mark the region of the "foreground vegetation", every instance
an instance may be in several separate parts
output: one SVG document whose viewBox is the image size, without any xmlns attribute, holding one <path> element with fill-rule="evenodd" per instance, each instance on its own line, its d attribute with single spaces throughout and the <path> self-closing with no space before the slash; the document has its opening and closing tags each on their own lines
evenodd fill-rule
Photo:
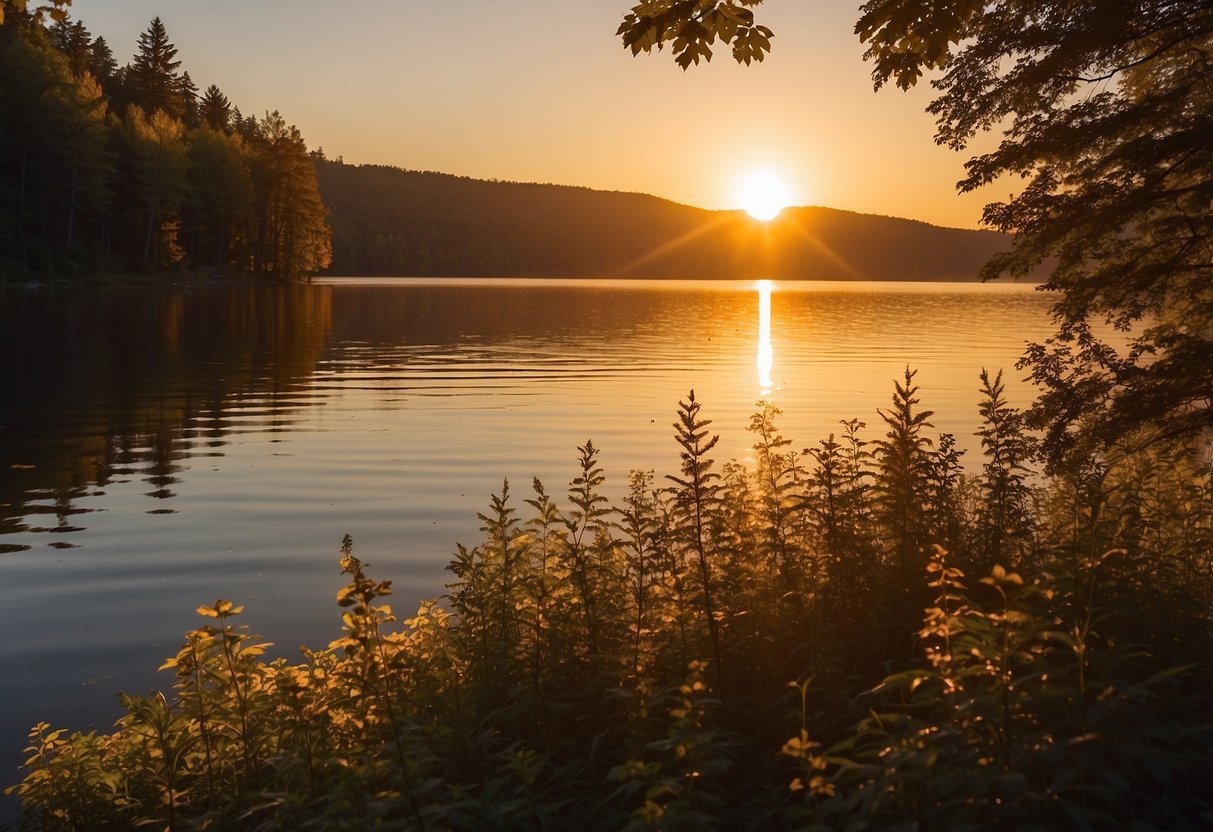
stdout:
<svg viewBox="0 0 1213 832">
<path fill-rule="evenodd" d="M 693 393 L 679 405 L 675 427 L 683 465 L 668 478 L 633 470 L 620 504 L 609 506 L 594 444 L 584 444 L 562 508 L 537 480 L 523 501 L 505 483 L 482 516 L 482 543 L 455 552 L 446 602 L 429 601 L 400 622 L 385 601 L 391 582 L 372 578 L 347 537 L 342 545 L 341 636 L 325 649 L 303 651 L 302 662 L 264 658 L 268 644 L 236 624 L 242 608 L 221 600 L 197 610 L 206 620 L 163 667 L 176 675 L 172 693 L 123 697 L 127 713 L 108 736 L 34 727 L 23 783 L 21 829 L 366 829 L 741 829 L 1203 828 L 1213 820 L 1209 589 L 1213 566 L 1213 484 L 1207 456 L 1161 440 L 1108 451 L 1043 476 L 1030 469 L 1033 441 L 1003 397 L 1000 378 L 983 375 L 981 473 L 965 475 L 951 435 L 933 436 L 908 369 L 872 442 L 857 419 L 802 453 L 779 431 L 779 409 L 762 401 L 751 420 L 753 462 L 714 465 L 712 434 Z"/>
</svg>

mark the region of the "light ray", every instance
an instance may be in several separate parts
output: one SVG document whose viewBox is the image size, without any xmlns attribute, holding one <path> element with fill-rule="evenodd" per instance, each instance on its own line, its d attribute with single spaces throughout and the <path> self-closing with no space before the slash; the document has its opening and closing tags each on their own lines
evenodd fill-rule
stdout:
<svg viewBox="0 0 1213 832">
<path fill-rule="evenodd" d="M 844 272 L 850 279 L 859 280 L 867 280 L 866 276 L 824 243 L 821 239 L 804 227 L 799 220 L 789 212 L 788 224 L 816 250 L 822 254 L 834 265 Z"/>
<path fill-rule="evenodd" d="M 771 338 L 771 295 L 774 284 L 769 280 L 760 280 L 756 282 L 759 295 L 759 337 L 757 355 L 758 380 L 763 396 L 769 395 L 774 387 L 771 372 L 773 368 L 773 348 Z"/>
<path fill-rule="evenodd" d="M 620 268 L 617 274 L 624 276 L 641 266 L 695 240 L 710 231 L 724 224 L 728 219 L 728 214 L 721 212 L 711 220 L 664 243 L 637 257 Z"/>
</svg>

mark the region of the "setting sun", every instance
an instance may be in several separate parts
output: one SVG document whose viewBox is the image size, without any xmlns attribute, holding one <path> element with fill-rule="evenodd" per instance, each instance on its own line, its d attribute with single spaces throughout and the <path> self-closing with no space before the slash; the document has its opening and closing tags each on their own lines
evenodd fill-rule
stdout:
<svg viewBox="0 0 1213 832">
<path fill-rule="evenodd" d="M 740 182 L 737 194 L 737 201 L 740 207 L 756 220 L 767 221 L 776 217 L 788 204 L 791 198 L 788 188 L 783 179 L 771 170 L 764 169 L 748 172 Z"/>
</svg>

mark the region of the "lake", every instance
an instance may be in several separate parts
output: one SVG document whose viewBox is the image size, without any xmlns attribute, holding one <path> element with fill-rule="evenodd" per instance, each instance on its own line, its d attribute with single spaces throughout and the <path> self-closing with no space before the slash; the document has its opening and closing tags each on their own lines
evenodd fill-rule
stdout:
<svg viewBox="0 0 1213 832">
<path fill-rule="evenodd" d="M 716 459 L 749 459 L 748 416 L 763 397 L 783 407 L 782 431 L 799 450 L 838 430 L 840 419 L 862 418 L 869 440 L 880 436 L 878 409 L 890 403 L 892 380 L 913 366 L 936 430 L 955 434 L 971 471 L 980 467 L 976 437 L 979 371 L 1005 369 L 1011 402 L 1026 406 L 1032 395 L 1013 366 L 1026 343 L 1050 333 L 1046 298 L 1025 285 L 724 282 L 328 279 L 301 286 L 86 287 L 63 289 L 0 287 L 0 696 L 0 786 L 15 782 L 27 729 L 39 719 L 74 728 L 108 729 L 118 712 L 115 692 L 170 688 L 172 677 L 154 670 L 200 620 L 193 609 L 222 597 L 247 605 L 243 621 L 292 657 L 301 643 L 320 648 L 339 634 L 337 549 L 346 532 L 374 577 L 394 579 L 396 611 L 409 614 L 421 598 L 441 594 L 455 543 L 478 544 L 477 517 L 507 476 L 519 507 L 536 475 L 558 496 L 575 474 L 576 447 L 590 438 L 600 450 L 609 496 L 621 495 L 630 468 L 677 472 L 678 455 L 671 425 L 677 403 L 692 387 L 721 438 Z"/>
</svg>

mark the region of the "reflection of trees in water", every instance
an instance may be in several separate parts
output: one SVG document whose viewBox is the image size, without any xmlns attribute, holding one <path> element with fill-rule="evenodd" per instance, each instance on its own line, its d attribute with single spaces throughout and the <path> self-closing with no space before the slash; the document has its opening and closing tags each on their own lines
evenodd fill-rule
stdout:
<svg viewBox="0 0 1213 832">
<path fill-rule="evenodd" d="M 0 370 L 0 535 L 22 531 L 61 532 L 78 528 L 71 518 L 89 510 L 75 504 L 111 484 L 137 477 L 147 483 L 149 498 L 170 498 L 188 457 L 218 454 L 235 421 L 230 417 L 236 401 L 257 393 L 272 417 L 293 407 L 290 393 L 301 388 L 313 372 L 331 333 L 332 307 L 330 286 L 248 286 L 81 289 L 46 291 L 6 290 L 0 293 L 0 346 L 6 359 Z M 0 543 L 0 552 L 26 546 Z"/>
</svg>

